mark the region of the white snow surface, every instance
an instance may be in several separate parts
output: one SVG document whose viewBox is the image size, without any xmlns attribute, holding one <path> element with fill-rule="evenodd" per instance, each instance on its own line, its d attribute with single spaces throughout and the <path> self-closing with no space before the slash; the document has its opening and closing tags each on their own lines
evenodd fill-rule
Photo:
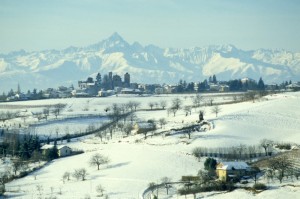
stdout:
<svg viewBox="0 0 300 199">
<path fill-rule="evenodd" d="M 213 124 L 213 129 L 205 132 L 194 132 L 189 141 L 185 135 L 158 136 L 148 137 L 145 141 L 142 135 L 130 136 L 124 139 L 121 135 L 117 135 L 112 139 L 101 143 L 100 139 L 92 135 L 74 140 L 70 143 L 62 143 L 74 149 L 82 149 L 85 153 L 79 155 L 57 159 L 51 162 L 41 169 L 25 177 L 6 184 L 7 191 L 18 191 L 6 193 L 15 198 L 38 198 L 37 184 L 43 187 L 42 193 L 43 197 L 57 196 L 57 198 L 83 198 L 88 195 L 92 198 L 96 198 L 96 186 L 100 184 L 105 188 L 105 193 L 111 198 L 139 198 L 150 182 L 158 182 L 165 176 L 169 177 L 174 181 L 178 181 L 184 175 L 196 175 L 199 169 L 203 169 L 203 158 L 200 162 L 191 155 L 193 148 L 201 146 L 214 147 L 229 146 L 241 144 L 258 144 L 259 140 L 266 138 L 282 142 L 294 142 L 299 144 L 300 136 L 299 132 L 300 126 L 300 92 L 290 93 L 275 94 L 266 97 L 262 100 L 253 102 L 246 102 L 221 106 L 222 110 L 217 117 L 210 111 L 210 107 L 205 107 L 205 118 Z M 256 194 L 240 189 L 227 193 L 214 192 L 197 194 L 197 198 L 207 197 L 212 198 L 262 198 L 299 198 L 300 193 L 299 182 L 294 181 L 296 187 L 288 186 L 282 187 L 277 183 L 267 183 L 270 188 L 262 193 Z M 166 111 L 145 111 L 137 112 L 137 117 L 141 120 L 166 118 L 168 124 L 161 130 L 166 130 L 194 123 L 198 118 L 198 111 L 192 111 L 192 115 L 186 116 L 183 111 L 178 111 L 176 117 L 168 116 Z M 165 99 L 170 102 L 173 97 L 164 96 L 162 97 L 151 97 L 137 98 L 123 97 L 97 98 L 89 99 L 89 104 L 100 105 L 96 108 L 101 112 L 107 104 L 128 102 L 130 100 L 142 102 L 141 108 L 146 108 L 148 103 Z M 63 173 L 67 171 L 71 172 L 80 168 L 87 168 L 88 174 L 86 181 L 77 181 L 73 178 L 63 184 L 62 177 Z M 89 159 L 96 153 L 100 153 L 109 157 L 111 161 L 107 166 L 101 166 L 99 171 L 95 167 L 89 167 Z M 87 104 L 87 99 L 61 99 L 50 103 L 67 102 L 68 106 L 72 105 L 73 113 L 80 113 L 82 108 Z M 49 100 L 29 102 L 18 102 L 14 104 L 49 104 Z M 185 98 L 184 105 L 191 105 L 189 98 Z M 184 197 L 175 195 L 171 198 L 186 198 Z M 61 187 L 62 195 L 58 193 Z M 33 179 L 36 174 L 38 179 Z M 260 182 L 266 182 L 261 178 Z M 194 198 L 189 195 L 187 198 Z M 64 114 L 69 114 L 66 110 Z"/>
</svg>

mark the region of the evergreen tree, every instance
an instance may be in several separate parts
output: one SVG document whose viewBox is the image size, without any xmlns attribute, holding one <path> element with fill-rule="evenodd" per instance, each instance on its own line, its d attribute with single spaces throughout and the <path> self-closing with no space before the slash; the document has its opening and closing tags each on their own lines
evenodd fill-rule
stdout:
<svg viewBox="0 0 300 199">
<path fill-rule="evenodd" d="M 29 145 L 29 140 L 27 136 L 25 134 L 23 141 L 22 139 L 19 152 L 19 156 L 24 160 L 26 160 L 30 158 Z"/>
<path fill-rule="evenodd" d="M 258 82 L 257 89 L 260 90 L 265 90 L 265 85 L 261 77 Z"/>
<path fill-rule="evenodd" d="M 17 93 L 20 94 L 21 92 L 21 91 L 19 83 L 18 82 Z"/>
<path fill-rule="evenodd" d="M 181 80 L 180 80 L 177 86 L 176 90 L 178 93 L 182 93 L 184 90 L 184 82 Z"/>
<path fill-rule="evenodd" d="M 43 99 L 43 94 L 42 90 L 40 90 L 37 95 L 37 99 Z"/>
<path fill-rule="evenodd" d="M 102 87 L 104 90 L 108 90 L 112 88 L 110 88 L 110 82 L 109 77 L 106 73 L 106 76 L 105 74 L 102 80 Z"/>
<path fill-rule="evenodd" d="M 204 91 L 208 88 L 208 84 L 206 78 L 204 81 L 198 84 L 198 91 Z"/>
<path fill-rule="evenodd" d="M 187 92 L 193 92 L 194 90 L 194 83 L 192 82 L 190 83 L 188 83 L 186 89 Z"/>
<path fill-rule="evenodd" d="M 45 158 L 49 161 L 50 161 L 59 157 L 58 152 L 57 146 L 55 145 L 54 144 L 53 148 L 47 150 L 45 154 Z"/>
<path fill-rule="evenodd" d="M 244 82 L 242 85 L 242 89 L 243 91 L 247 91 L 249 88 L 249 86 L 248 81 Z"/>
<path fill-rule="evenodd" d="M 35 88 L 34 87 L 32 94 L 32 99 L 36 100 L 38 97 L 37 93 L 37 89 Z"/>
<path fill-rule="evenodd" d="M 96 77 L 96 84 L 100 89 L 102 80 L 101 78 L 101 74 L 99 72 Z"/>
<path fill-rule="evenodd" d="M 213 84 L 214 82 L 216 85 L 217 81 L 216 75 L 213 75 L 212 82 L 213 80 Z"/>
<path fill-rule="evenodd" d="M 204 163 L 205 170 L 211 171 L 209 170 L 215 170 L 216 169 L 217 161 L 213 158 L 206 158 L 205 162 Z"/>
<path fill-rule="evenodd" d="M 228 85 L 231 91 L 238 91 L 246 89 L 248 89 L 248 84 L 246 85 L 242 84 L 241 80 L 234 79 L 236 80 L 230 80 L 228 83 Z"/>
<path fill-rule="evenodd" d="M 8 95 L 6 96 L 10 97 L 14 95 L 14 92 L 12 88 L 8 93 Z"/>
</svg>

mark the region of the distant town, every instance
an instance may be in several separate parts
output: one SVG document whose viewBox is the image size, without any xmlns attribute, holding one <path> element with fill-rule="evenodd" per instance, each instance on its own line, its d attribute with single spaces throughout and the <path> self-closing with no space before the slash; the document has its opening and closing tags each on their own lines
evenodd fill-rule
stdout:
<svg viewBox="0 0 300 199">
<path fill-rule="evenodd" d="M 265 84 L 262 78 L 257 81 L 250 78 L 245 78 L 226 81 L 218 81 L 216 75 L 211 76 L 203 81 L 198 83 L 192 82 L 187 82 L 181 79 L 176 85 L 162 84 L 147 84 L 133 83 L 131 82 L 129 73 L 124 74 L 123 81 L 120 75 L 110 72 L 102 77 L 100 73 L 97 74 L 95 79 L 91 77 L 89 77 L 85 80 L 78 81 L 77 87 L 72 86 L 60 86 L 57 88 L 49 88 L 42 90 L 35 89 L 26 91 L 21 90 L 21 86 L 18 84 L 17 90 L 11 89 L 7 94 L 3 92 L 0 96 L 0 101 L 21 101 L 30 100 L 77 97 L 105 97 L 113 95 L 126 94 L 142 95 L 151 94 L 161 94 L 184 93 L 215 92 L 243 92 L 256 90 L 257 91 L 276 91 L 285 90 L 296 91 L 300 90 L 300 82 L 293 83 L 291 80 L 283 82 L 280 84 Z"/>
</svg>

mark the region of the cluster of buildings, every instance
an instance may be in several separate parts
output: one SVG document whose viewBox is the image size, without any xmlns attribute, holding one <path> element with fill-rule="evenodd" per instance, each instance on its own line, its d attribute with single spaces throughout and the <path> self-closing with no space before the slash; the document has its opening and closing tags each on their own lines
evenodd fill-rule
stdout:
<svg viewBox="0 0 300 199">
<path fill-rule="evenodd" d="M 224 92 L 245 90 L 243 91 L 251 90 L 255 90 L 257 84 L 255 80 L 248 78 L 244 78 L 239 80 L 223 81 L 217 81 L 215 75 L 209 78 L 209 81 L 205 80 L 199 83 L 188 83 L 180 81 L 178 85 L 158 84 L 140 84 L 131 82 L 129 73 L 125 73 L 123 79 L 120 75 L 110 72 L 102 77 L 100 73 L 97 74 L 95 78 L 89 76 L 86 80 L 78 81 L 78 87 L 75 89 L 73 85 L 69 87 L 63 86 L 56 88 L 49 88 L 44 90 L 38 91 L 35 89 L 31 92 L 24 93 L 20 91 L 20 85 L 15 93 L 11 90 L 7 95 L 0 95 L 0 101 L 8 101 L 31 100 L 41 99 L 58 98 L 81 97 L 90 97 L 95 96 L 104 97 L 117 94 L 134 94 L 138 95 L 147 94 L 166 94 L 188 92 Z M 296 91 L 300 90 L 300 82 L 294 83 L 287 83 L 286 81 L 284 88 L 287 89 Z M 278 90 L 281 88 L 276 84 L 272 85 L 264 85 L 264 89 L 269 90 Z"/>
<path fill-rule="evenodd" d="M 124 82 L 120 76 L 116 74 L 114 76 L 111 71 L 109 73 L 103 76 L 103 79 L 100 73 L 98 73 L 95 80 L 91 77 L 88 77 L 87 80 L 83 81 L 78 81 L 78 89 L 74 89 L 71 94 L 76 97 L 95 96 L 105 96 L 121 92 L 123 90 L 134 88 L 130 90 L 133 92 L 135 85 L 130 83 L 130 75 L 131 74 L 127 73 L 124 75 Z M 141 91 L 135 90 L 139 93 Z"/>
</svg>

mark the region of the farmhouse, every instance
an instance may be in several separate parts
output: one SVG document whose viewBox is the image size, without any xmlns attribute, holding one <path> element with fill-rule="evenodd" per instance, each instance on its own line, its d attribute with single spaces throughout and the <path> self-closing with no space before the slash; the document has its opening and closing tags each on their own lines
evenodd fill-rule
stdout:
<svg viewBox="0 0 300 199">
<path fill-rule="evenodd" d="M 294 91 L 300 91 L 300 82 L 296 82 L 298 83 L 293 83 L 286 86 L 287 89 L 290 89 Z"/>
<path fill-rule="evenodd" d="M 219 164 L 218 162 L 216 169 L 216 173 L 219 179 L 220 180 L 224 181 L 228 181 L 232 179 L 239 179 L 243 176 L 247 175 L 250 171 L 251 168 L 247 163 L 243 162 L 220 162 Z"/>
<path fill-rule="evenodd" d="M 70 147 L 63 145 L 57 145 L 58 152 L 58 156 L 60 157 L 64 157 L 65 156 L 71 155 L 72 151 Z M 46 154 L 47 150 L 49 150 L 53 148 L 54 146 L 55 145 L 47 144 L 45 146 L 44 144 L 41 148 L 43 156 L 44 155 Z"/>
</svg>

